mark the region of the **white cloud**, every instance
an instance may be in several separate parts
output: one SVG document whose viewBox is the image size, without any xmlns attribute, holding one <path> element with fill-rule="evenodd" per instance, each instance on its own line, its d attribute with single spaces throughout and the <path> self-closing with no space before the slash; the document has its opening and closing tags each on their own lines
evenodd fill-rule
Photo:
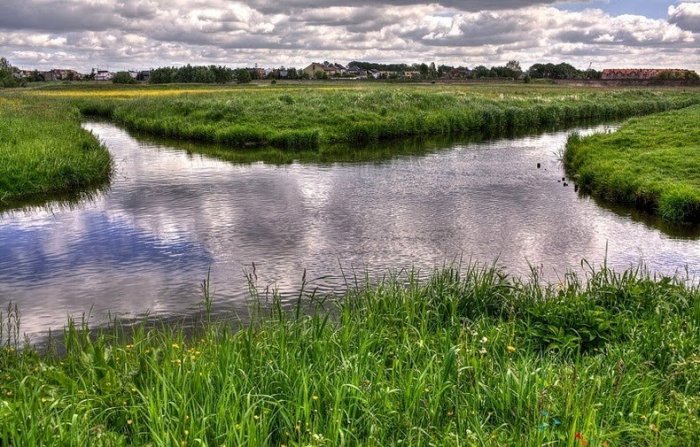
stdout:
<svg viewBox="0 0 700 447">
<path fill-rule="evenodd" d="M 211 63 L 232 65 L 303 66 L 314 60 L 336 60 L 341 62 L 356 59 L 391 62 L 430 62 L 473 65 L 501 64 L 510 59 L 519 59 L 524 67 L 536 62 L 569 62 L 584 68 L 593 61 L 595 67 L 665 65 L 700 69 L 698 54 L 700 3 L 686 1 L 670 7 L 668 21 L 633 15 L 612 16 L 598 9 L 571 12 L 557 8 L 553 0 L 458 1 L 454 0 L 420 3 L 414 0 L 386 0 L 382 2 L 339 0 L 330 0 L 320 7 L 314 2 L 299 0 L 254 0 L 247 2 L 216 0 L 64 0 L 60 7 L 51 0 L 5 0 L 0 18 L 0 43 L 5 57 L 17 66 L 45 68 L 71 63 L 84 72 L 96 66 L 113 69 L 140 68 L 189 63 Z"/>
</svg>

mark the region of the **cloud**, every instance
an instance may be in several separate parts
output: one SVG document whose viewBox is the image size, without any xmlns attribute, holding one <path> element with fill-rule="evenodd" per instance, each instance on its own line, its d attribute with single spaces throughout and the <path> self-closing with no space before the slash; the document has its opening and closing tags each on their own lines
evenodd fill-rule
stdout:
<svg viewBox="0 0 700 447">
<path fill-rule="evenodd" d="M 684 2 L 679 4 L 676 6 L 670 6 L 668 12 L 669 18 L 669 22 L 677 25 L 681 28 L 696 33 L 700 33 L 700 2 Z"/>
<path fill-rule="evenodd" d="M 111 69 L 142 68 L 189 63 L 276 66 L 305 66 L 313 60 L 335 60 L 342 62 L 359 59 L 389 62 L 435 62 L 470 66 L 500 64 L 512 59 L 519 59 L 524 67 L 536 62 L 568 62 L 585 67 L 592 61 L 597 68 L 614 65 L 639 66 L 650 63 L 699 69 L 697 23 L 699 3 L 682 2 L 670 7 L 668 20 L 632 15 L 613 16 L 599 9 L 568 11 L 558 8 L 554 0 L 457 1 L 446 0 L 424 3 L 414 0 L 355 1 L 331 0 L 323 3 L 298 0 L 252 0 L 248 2 L 216 0 L 65 0 L 6 0 L 0 18 L 0 42 L 4 56 L 17 66 L 45 68 L 70 64 L 83 71 L 98 66 Z"/>
</svg>

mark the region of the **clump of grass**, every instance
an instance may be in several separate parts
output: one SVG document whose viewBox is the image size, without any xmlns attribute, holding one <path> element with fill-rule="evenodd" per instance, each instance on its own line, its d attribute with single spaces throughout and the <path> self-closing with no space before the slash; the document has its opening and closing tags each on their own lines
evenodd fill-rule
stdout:
<svg viewBox="0 0 700 447">
<path fill-rule="evenodd" d="M 569 139 L 564 159 L 566 168 L 576 178 L 583 190 L 609 201 L 629 205 L 634 205 L 657 214 L 667 221 L 693 223 L 700 223 L 700 130 L 697 125 L 700 120 L 700 105 L 680 110 L 631 120 L 613 134 L 595 135 L 582 139 L 576 136 Z"/>
<path fill-rule="evenodd" d="M 569 446 L 660 445 L 697 445 L 700 440 L 700 291 L 672 278 L 652 278 L 638 269 L 619 273 L 603 268 L 581 278 L 569 273 L 558 285 L 543 285 L 535 274 L 529 281 L 511 277 L 496 268 L 471 266 L 461 270 L 444 269 L 425 279 L 415 272 L 351 290 L 339 301 L 302 299 L 297 305 L 312 309 L 304 314 L 275 300 L 268 315 L 237 331 L 228 322 L 209 323 L 189 338 L 179 328 L 138 328 L 127 336 L 116 330 L 93 337 L 84 325 L 69 324 L 65 334 L 66 354 L 59 358 L 32 350 L 0 349 L 0 443 L 11 445 L 340 445 L 565 445 Z M 211 299 L 205 282 L 205 300 Z"/>
<path fill-rule="evenodd" d="M 80 127 L 80 118 L 77 110 L 45 101 L 30 102 L 23 99 L 0 98 L 0 208 L 36 198 L 59 194 L 74 193 L 106 184 L 112 171 L 112 161 L 108 152 L 94 136 Z"/>
</svg>

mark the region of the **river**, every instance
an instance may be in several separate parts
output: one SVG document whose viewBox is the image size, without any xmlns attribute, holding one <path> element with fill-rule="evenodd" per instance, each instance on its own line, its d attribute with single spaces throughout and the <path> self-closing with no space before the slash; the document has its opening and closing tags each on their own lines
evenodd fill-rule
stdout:
<svg viewBox="0 0 700 447">
<path fill-rule="evenodd" d="M 255 270 L 259 289 L 275 289 L 289 299 L 297 293 L 305 270 L 309 289 L 317 288 L 320 293 L 343 291 L 347 281 L 355 276 L 375 279 L 400 269 L 417 269 L 427 276 L 434 268 L 454 262 L 496 263 L 509 273 L 526 276 L 533 266 L 554 283 L 569 269 L 580 270 L 582 260 L 624 269 L 644 263 L 652 273 L 700 275 L 699 229 L 667 228 L 628 210 L 611 209 L 575 192 L 573 184 L 564 186 L 560 155 L 570 131 L 472 144 L 456 144 L 421 155 L 402 155 L 380 162 L 350 163 L 234 164 L 161 144 L 139 141 L 120 128 L 107 123 L 89 122 L 84 125 L 107 145 L 117 164 L 110 189 L 73 205 L 54 203 L 44 207 L 10 211 L 0 214 L 0 306 L 17 303 L 22 314 L 22 331 L 32 336 L 63 327 L 69 316 L 91 315 L 92 324 L 102 324 L 109 315 L 129 320 L 149 315 L 167 319 L 185 318 L 201 309 L 200 283 L 210 271 L 216 313 L 245 311 L 249 292 L 246 274 Z M 578 128 L 578 132 L 605 131 L 607 126 Z"/>
</svg>

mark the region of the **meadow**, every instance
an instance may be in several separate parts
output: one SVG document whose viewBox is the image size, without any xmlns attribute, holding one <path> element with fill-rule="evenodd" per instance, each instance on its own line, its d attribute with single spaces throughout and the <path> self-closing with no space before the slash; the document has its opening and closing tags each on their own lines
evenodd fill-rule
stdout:
<svg viewBox="0 0 700 447">
<path fill-rule="evenodd" d="M 586 277 L 568 274 L 556 285 L 544 285 L 535 274 L 524 281 L 491 267 L 474 265 L 463 268 L 446 268 L 424 278 L 416 271 L 390 276 L 377 284 L 354 283 L 340 300 L 302 292 L 294 305 L 285 305 L 273 296 L 269 302 L 251 287 L 251 321 L 241 329 L 238 319 L 211 321 L 206 311 L 214 300 L 205 281 L 202 326 L 186 335 L 181 328 L 140 326 L 125 332 L 118 324 L 96 335 L 83 324 L 71 322 L 65 331 L 64 350 L 21 348 L 21 318 L 12 306 L 4 316 L 0 360 L 0 445 L 317 446 L 357 445 L 606 446 L 687 446 L 700 444 L 700 290 L 674 278 L 653 278 L 639 269 L 616 273 L 606 268 L 590 269 Z"/>
<path fill-rule="evenodd" d="M 573 136 L 569 139 L 564 159 L 567 170 L 576 180 L 583 190 L 607 201 L 639 207 L 657 214 L 667 221 L 693 223 L 700 223 L 700 130 L 698 126 L 700 119 L 700 105 L 684 109 L 631 120 L 626 123 L 616 133 L 595 135 L 584 138 Z"/>
<path fill-rule="evenodd" d="M 685 107 L 700 102 L 698 91 L 686 92 L 678 90 L 604 90 L 543 86 L 531 87 L 512 85 L 487 86 L 433 85 L 322 85 L 312 87 L 305 85 L 261 85 L 227 91 L 186 90 L 181 94 L 170 96 L 159 94 L 168 90 L 152 90 L 153 94 L 133 99 L 117 95 L 115 100 L 99 99 L 78 96 L 74 103 L 83 114 L 101 116 L 114 121 L 131 130 L 154 136 L 212 143 L 235 148 L 275 148 L 285 150 L 322 150 L 334 145 L 357 147 L 373 143 L 410 137 L 473 135 L 492 137 L 576 124 L 591 120 L 607 120 Z"/>
<path fill-rule="evenodd" d="M 396 148 L 401 153 L 422 153 L 421 143 L 448 138 L 479 139 L 537 132 L 592 121 L 608 120 L 686 107 L 700 102 L 700 92 L 696 89 L 605 89 L 543 85 L 508 84 L 468 85 L 425 84 L 418 85 L 346 83 L 324 83 L 258 84 L 247 86 L 122 86 L 98 84 L 44 85 L 26 89 L 8 89 L 0 95 L 0 207 L 7 207 L 48 198 L 63 193 L 77 194 L 108 183 L 112 165 L 108 153 L 88 134 L 79 128 L 81 117 L 96 116 L 106 118 L 142 135 L 208 145 L 194 146 L 192 150 L 236 162 L 266 161 L 276 163 L 288 163 L 295 160 L 321 162 L 368 160 L 390 157 Z"/>
<path fill-rule="evenodd" d="M 108 151 L 89 133 L 80 128 L 81 116 L 75 108 L 53 106 L 44 101 L 33 102 L 15 95 L 0 96 L 0 208 L 34 200 L 44 200 L 48 197 L 66 194 L 74 194 L 107 184 L 112 170 L 112 161 Z"/>
</svg>

